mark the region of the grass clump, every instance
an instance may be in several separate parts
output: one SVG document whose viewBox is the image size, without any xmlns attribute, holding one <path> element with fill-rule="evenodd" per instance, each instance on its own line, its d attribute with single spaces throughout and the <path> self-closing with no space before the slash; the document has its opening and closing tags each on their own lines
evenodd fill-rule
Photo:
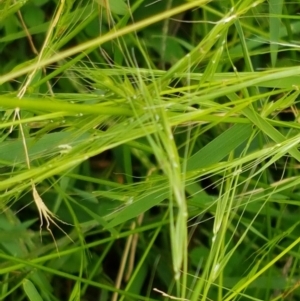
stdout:
<svg viewBox="0 0 300 301">
<path fill-rule="evenodd" d="M 192 1 L 172 0 L 155 2 L 114 0 L 92 1 L 5 1 L 0 2 L 0 105 L 1 119 L 0 168 L 1 172 L 0 259 L 0 298 L 4 300 L 189 300 L 299 300 L 299 188 L 298 163 L 300 159 L 298 109 L 299 90 L 298 45 L 295 41 L 300 29 L 296 3 L 281 1 Z"/>
</svg>

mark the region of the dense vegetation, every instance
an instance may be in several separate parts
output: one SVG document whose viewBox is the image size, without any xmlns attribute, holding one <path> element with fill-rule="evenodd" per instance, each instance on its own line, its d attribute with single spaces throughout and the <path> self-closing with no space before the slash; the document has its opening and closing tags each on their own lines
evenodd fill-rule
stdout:
<svg viewBox="0 0 300 301">
<path fill-rule="evenodd" d="M 280 0 L 216 0 L 160 0 L 88 0 L 1 0 L 0 5 L 0 202 L 0 300 L 122 300 L 209 300 L 218 301 L 241 300 L 300 300 L 299 237 L 300 230 L 299 115 L 300 72 L 299 61 L 300 3 Z"/>
</svg>

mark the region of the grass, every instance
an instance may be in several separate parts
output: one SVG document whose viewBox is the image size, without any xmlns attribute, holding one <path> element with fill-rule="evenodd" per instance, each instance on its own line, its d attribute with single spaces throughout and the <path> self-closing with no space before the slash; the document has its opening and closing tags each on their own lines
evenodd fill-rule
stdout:
<svg viewBox="0 0 300 301">
<path fill-rule="evenodd" d="M 299 261 L 299 140 L 299 47 L 297 40 L 300 29 L 297 3 L 274 0 L 243 1 L 173 0 L 155 2 L 114 0 L 84 1 L 15 1 L 5 0 L 0 3 L 0 140 L 0 195 L 2 213 L 0 217 L 0 300 L 7 300 L 212 300 L 298 300 L 300 295 Z"/>
</svg>

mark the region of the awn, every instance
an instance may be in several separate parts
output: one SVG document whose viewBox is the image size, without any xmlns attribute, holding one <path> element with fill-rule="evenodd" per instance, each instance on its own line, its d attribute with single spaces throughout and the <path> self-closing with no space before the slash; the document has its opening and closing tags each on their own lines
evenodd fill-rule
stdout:
<svg viewBox="0 0 300 301">
<path fill-rule="evenodd" d="M 51 222 L 59 229 L 73 242 L 73 241 L 70 237 L 55 221 L 55 220 L 61 222 L 65 224 L 67 224 L 55 216 L 47 207 L 36 189 L 33 179 L 31 179 L 31 184 L 33 196 L 36 205 L 39 212 L 40 222 L 40 235 L 41 233 L 42 227 L 44 223 L 45 220 L 46 224 L 46 228 L 52 237 L 54 241 L 57 251 L 58 247 L 54 236 L 52 230 L 51 232 L 50 226 Z M 29 169 L 31 169 L 29 156 L 26 141 L 24 132 L 22 124 L 20 123 L 19 125 L 24 149 L 27 167 Z M 14 119 L 17 117 L 18 120 L 21 121 L 20 114 L 20 109 L 16 107 L 15 112 Z"/>
</svg>

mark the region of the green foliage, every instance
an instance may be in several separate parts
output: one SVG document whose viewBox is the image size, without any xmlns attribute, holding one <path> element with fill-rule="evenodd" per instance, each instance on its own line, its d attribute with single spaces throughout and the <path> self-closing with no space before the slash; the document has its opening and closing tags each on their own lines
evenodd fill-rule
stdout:
<svg viewBox="0 0 300 301">
<path fill-rule="evenodd" d="M 217 300 L 295 300 L 299 299 L 299 168 L 300 154 L 298 148 L 299 140 L 299 46 L 296 42 L 300 33 L 299 4 L 280 0 L 211 1 L 207 0 L 127 1 L 122 0 L 56 1 L 18 1 L 0 0 L 0 202 L 2 211 L 0 220 L 0 300 L 7 300 Z"/>
</svg>

